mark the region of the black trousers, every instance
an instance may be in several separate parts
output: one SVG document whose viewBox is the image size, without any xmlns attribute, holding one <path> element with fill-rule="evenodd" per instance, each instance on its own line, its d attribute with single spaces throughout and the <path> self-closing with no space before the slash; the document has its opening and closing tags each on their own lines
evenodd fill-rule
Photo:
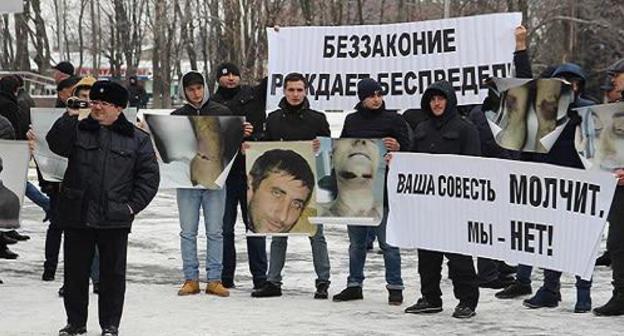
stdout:
<svg viewBox="0 0 624 336">
<path fill-rule="evenodd" d="M 96 245 L 99 251 L 100 261 L 100 292 L 98 298 L 99 323 L 102 328 L 119 325 L 122 314 L 125 292 L 127 248 L 129 229 L 65 229 L 64 252 L 65 264 L 64 283 L 65 288 L 64 297 L 64 302 L 68 323 L 77 326 L 85 326 L 87 321 L 89 294 L 89 281 L 90 269 Z"/>
<path fill-rule="evenodd" d="M 57 209 L 56 209 L 58 202 L 56 193 L 50 193 L 49 196 L 50 202 L 49 219 L 50 223 L 46 232 L 45 249 L 45 254 L 44 269 L 47 270 L 56 271 L 58 263 L 58 258 L 62 240 L 63 230 L 58 221 L 57 216 Z"/>
<path fill-rule="evenodd" d="M 472 257 L 470 256 L 418 249 L 418 270 L 421 280 L 421 293 L 424 298 L 432 304 L 442 304 L 441 298 L 442 294 L 440 286 L 443 257 L 446 256 L 448 260 L 449 276 L 452 280 L 454 293 L 455 297 L 462 303 L 470 307 L 474 310 L 478 304 L 479 292 L 476 274 Z"/>
<path fill-rule="evenodd" d="M 247 187 L 245 177 L 232 172 L 227 181 L 226 190 L 226 200 L 224 212 L 223 227 L 223 260 L 222 281 L 225 283 L 233 283 L 236 266 L 236 255 L 234 229 L 237 217 L 237 207 L 240 203 L 244 223 L 248 228 L 247 207 Z M 266 237 L 246 237 L 249 267 L 253 280 L 254 286 L 259 287 L 263 285 L 266 280 L 267 266 L 266 241 Z"/>
<path fill-rule="evenodd" d="M 608 219 L 610 227 L 609 228 L 607 242 L 607 249 L 610 255 L 612 263 L 613 279 L 613 284 L 616 291 L 620 293 L 624 293 L 624 187 L 618 186 L 616 189 L 614 197 L 609 214 Z"/>
</svg>

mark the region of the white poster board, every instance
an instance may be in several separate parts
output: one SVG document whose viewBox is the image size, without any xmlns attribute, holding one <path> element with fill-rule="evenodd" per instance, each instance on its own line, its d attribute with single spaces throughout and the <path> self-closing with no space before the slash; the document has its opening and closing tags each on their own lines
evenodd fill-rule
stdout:
<svg viewBox="0 0 624 336">
<path fill-rule="evenodd" d="M 27 177 L 28 165 L 30 158 L 27 141 L 0 140 L 0 229 L 6 229 L 17 228 L 20 226 L 21 210 L 25 193 Z"/>
<path fill-rule="evenodd" d="M 486 77 L 511 77 L 513 53 L 515 48 L 514 30 L 521 22 L 521 13 L 504 13 L 417 22 L 377 25 L 305 27 L 283 27 L 276 31 L 272 28 L 267 29 L 269 49 L 269 78 L 267 94 L 267 110 L 276 109 L 283 94 L 283 79 L 288 73 L 299 72 L 307 76 L 310 85 L 307 96 L 316 110 L 350 110 L 357 102 L 357 81 L 369 77 L 379 80 L 384 91 L 386 106 L 391 109 L 419 108 L 421 96 L 428 85 L 437 80 L 447 79 L 456 88 L 459 104 L 480 104 L 487 94 L 487 88 L 482 84 Z"/>
<path fill-rule="evenodd" d="M 390 208 L 387 230 L 388 244 L 404 248 L 418 248 L 499 259 L 514 264 L 524 264 L 576 274 L 588 280 L 593 272 L 595 258 L 614 193 L 616 182 L 614 175 L 605 172 L 587 171 L 544 164 L 463 156 L 408 153 L 394 153 L 388 176 L 388 193 Z"/>
</svg>

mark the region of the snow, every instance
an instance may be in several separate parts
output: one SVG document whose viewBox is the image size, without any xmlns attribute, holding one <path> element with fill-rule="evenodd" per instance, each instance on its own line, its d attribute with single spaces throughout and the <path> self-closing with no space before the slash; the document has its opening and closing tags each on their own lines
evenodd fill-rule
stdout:
<svg viewBox="0 0 624 336">
<path fill-rule="evenodd" d="M 376 253 L 368 253 L 363 301 L 335 303 L 330 300 L 313 300 L 314 275 L 309 242 L 306 237 L 291 237 L 284 272 L 284 296 L 277 298 L 251 298 L 251 280 L 248 269 L 243 224 L 238 222 L 236 242 L 238 259 L 236 287 L 227 299 L 202 294 L 180 298 L 175 294 L 182 281 L 175 192 L 162 190 L 155 200 L 135 221 L 129 243 L 126 299 L 120 330 L 121 335 L 404 335 L 621 335 L 624 328 L 624 318 L 602 318 L 587 314 L 573 314 L 573 308 L 576 296 L 573 277 L 565 274 L 562 279 L 563 301 L 558 308 L 535 310 L 524 308 L 519 300 L 499 300 L 493 297 L 496 290 L 482 289 L 477 316 L 469 320 L 458 320 L 450 317 L 457 300 L 452 297 L 452 288 L 445 265 L 442 283 L 444 311 L 440 314 L 420 316 L 403 313 L 403 309 L 419 297 L 416 251 L 402 251 L 403 278 L 406 286 L 404 305 L 396 307 L 387 305 L 382 256 Z M 65 325 L 63 302 L 56 294 L 62 282 L 63 266 L 59 265 L 54 282 L 41 282 L 46 224 L 41 223 L 43 213 L 34 205 L 26 200 L 21 233 L 31 235 L 32 239 L 10 247 L 21 256 L 16 260 L 0 260 L 0 277 L 5 283 L 0 286 L 0 336 L 57 335 L 57 330 Z M 345 227 L 326 226 L 326 232 L 332 269 L 331 296 L 344 288 L 348 271 L 348 240 Z M 594 272 L 593 306 L 604 304 L 611 294 L 611 268 L 600 267 Z M 91 294 L 87 335 L 100 335 L 97 317 L 97 295 Z M 541 280 L 541 272 L 534 272 L 534 291 Z M 205 237 L 201 237 L 198 246 L 205 246 Z M 200 248 L 200 257 L 203 266 L 204 248 Z"/>
</svg>

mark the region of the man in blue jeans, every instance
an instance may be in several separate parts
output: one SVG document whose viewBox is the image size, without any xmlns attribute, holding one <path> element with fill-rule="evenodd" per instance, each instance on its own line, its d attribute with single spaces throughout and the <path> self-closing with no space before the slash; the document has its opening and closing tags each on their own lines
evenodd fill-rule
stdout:
<svg viewBox="0 0 624 336">
<path fill-rule="evenodd" d="M 315 138 L 321 136 L 330 136 L 329 125 L 324 114 L 310 108 L 306 95 L 308 84 L 304 76 L 298 73 L 290 73 L 284 79 L 284 97 L 279 104 L 280 109 L 272 112 L 268 115 L 265 127 L 264 141 L 283 141 L 313 140 L 314 149 L 317 150 L 320 144 Z M 281 289 L 282 279 L 281 272 L 285 263 L 287 244 L 287 237 L 275 237 L 271 238 L 271 247 L 269 269 L 267 280 L 264 286 L 252 293 L 252 297 L 273 297 L 282 295 Z M 330 264 L 327 249 L 327 245 L 321 225 L 318 225 L 316 234 L 310 238 L 314 266 L 317 276 L 315 283 L 316 290 L 313 298 L 320 299 L 327 299 L 330 280 Z M 282 166 L 292 166 L 291 162 Z M 285 171 L 293 169 L 280 168 Z M 290 161 L 294 160 L 285 158 Z"/>
<path fill-rule="evenodd" d="M 383 100 L 382 88 L 379 83 L 369 78 L 358 82 L 357 91 L 360 102 L 354 107 L 357 111 L 348 115 L 345 120 L 342 132 L 341 138 L 383 138 L 384 144 L 388 151 L 409 150 L 409 141 L 407 123 L 398 113 L 386 110 Z M 349 250 L 349 276 L 347 280 L 347 288 L 333 297 L 333 301 L 346 301 L 363 299 L 362 289 L 364 278 L 364 268 L 367 251 L 367 241 L 369 226 L 355 226 L 349 225 L 348 230 L 350 243 Z M 402 291 L 404 287 L 401 275 L 401 261 L 399 248 L 386 245 L 386 227 L 388 208 L 387 203 L 384 206 L 384 213 L 381 224 L 375 228 L 379 245 L 384 255 L 386 286 L 389 293 L 389 305 L 400 305 L 403 301 Z M 384 202 L 388 202 L 385 197 Z"/>
<path fill-rule="evenodd" d="M 222 273 L 223 243 L 222 232 L 226 193 L 226 189 L 189 189 L 179 188 L 176 195 L 179 213 L 180 227 L 181 249 L 185 282 L 178 292 L 180 296 L 196 294 L 200 292 L 199 283 L 199 263 L 197 255 L 197 236 L 200 217 L 200 209 L 203 209 L 205 228 L 207 239 L 206 264 L 207 280 L 206 294 L 210 294 L 225 297 L 229 296 L 229 290 L 222 285 L 221 277 Z M 210 99 L 203 75 L 197 72 L 192 71 L 187 73 L 182 77 L 181 86 L 184 97 L 188 103 L 171 113 L 174 115 L 195 115 L 224 116 L 231 115 L 230 110 L 225 106 L 217 103 Z M 249 136 L 252 131 L 251 124 L 245 123 L 245 136 Z"/>
</svg>

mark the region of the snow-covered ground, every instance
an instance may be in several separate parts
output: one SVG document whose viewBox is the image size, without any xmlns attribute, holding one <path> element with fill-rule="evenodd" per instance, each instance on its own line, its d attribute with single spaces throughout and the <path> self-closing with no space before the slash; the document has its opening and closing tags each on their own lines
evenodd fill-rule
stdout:
<svg viewBox="0 0 624 336">
<path fill-rule="evenodd" d="M 406 285 L 404 305 L 398 307 L 387 305 L 382 255 L 368 253 L 363 301 L 336 303 L 312 298 L 315 278 L 308 239 L 304 237 L 290 237 L 281 298 L 251 299 L 251 280 L 248 269 L 243 225 L 238 223 L 236 243 L 238 258 L 236 287 L 226 299 L 203 294 L 180 298 L 175 294 L 182 280 L 175 193 L 162 191 L 147 210 L 135 221 L 129 244 L 126 300 L 120 331 L 124 335 L 408 335 L 624 335 L 624 318 L 601 318 L 588 314 L 574 314 L 573 309 L 576 296 L 573 277 L 565 274 L 562 280 L 563 303 L 556 309 L 529 310 L 523 307 L 520 300 L 499 300 L 494 297 L 495 290 L 482 289 L 476 318 L 465 321 L 450 317 L 457 300 L 453 298 L 451 282 L 446 278 L 447 270 L 443 269 L 444 312 L 434 315 L 419 316 L 403 313 L 404 308 L 419 297 L 416 251 L 402 251 L 403 278 Z M 65 315 L 62 299 L 56 295 L 62 282 L 63 266 L 61 262 L 54 282 L 41 282 L 46 224 L 41 223 L 42 211 L 26 200 L 22 233 L 30 235 L 32 239 L 10 247 L 21 256 L 16 261 L 0 260 L 0 277 L 5 283 L 0 286 L 0 336 L 43 335 L 57 335 L 57 330 L 65 325 Z M 325 227 L 333 272 L 330 296 L 344 289 L 348 270 L 348 240 L 345 227 Z M 592 294 L 594 305 L 602 304 L 611 296 L 610 268 L 599 267 L 594 274 L 594 288 Z M 92 294 L 87 335 L 99 335 L 100 330 L 97 319 L 97 296 Z M 541 272 L 534 272 L 534 290 L 541 279 Z M 200 252 L 200 261 L 206 252 L 203 247 Z M 200 239 L 200 247 L 205 245 L 205 237 Z"/>
</svg>

